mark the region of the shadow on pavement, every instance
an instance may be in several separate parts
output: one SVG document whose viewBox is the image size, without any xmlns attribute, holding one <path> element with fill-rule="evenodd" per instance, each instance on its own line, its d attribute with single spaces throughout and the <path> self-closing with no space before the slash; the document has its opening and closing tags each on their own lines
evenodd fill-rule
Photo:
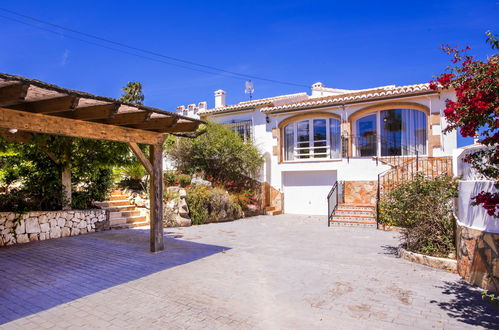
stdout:
<svg viewBox="0 0 499 330">
<path fill-rule="evenodd" d="M 31 314 L 37 313 L 108 288 L 177 266 L 191 262 L 230 249 L 225 247 L 198 243 L 178 239 L 170 233 L 165 233 L 165 251 L 153 254 L 149 252 L 149 230 L 143 229 L 115 230 L 85 235 L 31 243 L 4 248 L 0 248 L 0 325 Z"/>
<path fill-rule="evenodd" d="M 481 290 L 472 286 L 463 280 L 455 282 L 444 282 L 445 284 L 440 287 L 445 295 L 449 295 L 453 298 L 449 301 L 443 302 L 431 301 L 431 303 L 438 305 L 442 310 L 446 311 L 449 316 L 469 325 L 481 326 L 487 329 L 499 329 L 499 308 L 496 307 L 482 300 L 481 294 Z"/>
</svg>

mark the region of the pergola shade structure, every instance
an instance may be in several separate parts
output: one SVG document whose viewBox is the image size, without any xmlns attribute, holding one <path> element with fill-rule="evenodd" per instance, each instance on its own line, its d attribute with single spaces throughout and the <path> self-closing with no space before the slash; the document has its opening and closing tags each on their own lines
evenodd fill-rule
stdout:
<svg viewBox="0 0 499 330">
<path fill-rule="evenodd" d="M 40 81 L 12 75 L 0 73 L 0 135 L 10 141 L 22 142 L 30 133 L 39 133 L 122 142 L 127 143 L 146 169 L 150 176 L 150 201 L 151 251 L 156 252 L 164 249 L 162 220 L 163 216 L 162 189 L 162 146 L 168 133 L 194 132 L 203 122 L 151 107 L 120 102 L 115 99 L 67 89 Z M 137 144 L 146 144 L 150 146 L 150 160 L 143 153 Z M 14 134 L 8 132 L 13 129 L 21 132 Z"/>
</svg>

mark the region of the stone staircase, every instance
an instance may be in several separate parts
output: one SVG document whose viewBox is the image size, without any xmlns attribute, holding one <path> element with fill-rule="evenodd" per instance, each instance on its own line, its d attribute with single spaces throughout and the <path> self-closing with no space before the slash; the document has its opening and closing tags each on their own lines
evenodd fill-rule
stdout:
<svg viewBox="0 0 499 330">
<path fill-rule="evenodd" d="M 266 207 L 265 208 L 265 214 L 268 215 L 273 216 L 283 214 L 283 211 L 281 210 L 276 210 L 276 207 L 274 206 L 268 206 Z"/>
<path fill-rule="evenodd" d="M 343 203 L 338 205 L 338 206 L 331 218 L 330 223 L 331 225 L 344 226 L 351 226 L 372 227 L 376 227 L 376 222 L 375 205 L 369 204 Z"/>
<path fill-rule="evenodd" d="M 94 203 L 101 208 L 109 211 L 110 225 L 111 229 L 118 229 L 129 228 L 147 225 L 150 224 L 146 216 L 142 215 L 140 211 L 129 201 L 127 195 L 120 190 L 116 189 L 111 194 L 107 201 Z"/>
</svg>

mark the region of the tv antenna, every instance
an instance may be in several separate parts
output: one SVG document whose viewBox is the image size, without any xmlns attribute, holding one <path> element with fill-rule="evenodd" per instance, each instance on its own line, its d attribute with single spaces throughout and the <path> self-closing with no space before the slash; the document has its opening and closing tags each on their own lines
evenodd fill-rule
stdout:
<svg viewBox="0 0 499 330">
<path fill-rule="evenodd" d="M 249 80 L 245 82 L 245 94 L 249 94 L 249 98 L 251 102 L 252 96 L 253 91 L 254 93 L 254 85 L 252 81 L 250 80 Z"/>
</svg>

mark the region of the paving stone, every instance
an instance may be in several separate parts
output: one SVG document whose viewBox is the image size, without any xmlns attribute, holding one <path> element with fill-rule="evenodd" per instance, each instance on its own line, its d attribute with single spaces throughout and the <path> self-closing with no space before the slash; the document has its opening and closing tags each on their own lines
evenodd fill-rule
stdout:
<svg viewBox="0 0 499 330">
<path fill-rule="evenodd" d="M 457 275 L 411 263 L 396 257 L 393 252 L 399 241 L 398 233 L 377 231 L 369 228 L 328 227 L 325 219 L 318 217 L 281 215 L 274 217 L 262 216 L 231 222 L 181 228 L 165 228 L 165 252 L 154 254 L 148 252 L 148 228 L 108 231 L 14 246 L 0 249 L 0 284 L 0 305 L 11 307 L 0 311 L 0 329 L 83 328 L 251 329 L 256 328 L 280 329 L 285 328 L 371 328 L 394 329 L 426 328 L 447 329 L 498 328 L 497 311 L 481 300 L 481 291 L 465 283 Z"/>
</svg>

